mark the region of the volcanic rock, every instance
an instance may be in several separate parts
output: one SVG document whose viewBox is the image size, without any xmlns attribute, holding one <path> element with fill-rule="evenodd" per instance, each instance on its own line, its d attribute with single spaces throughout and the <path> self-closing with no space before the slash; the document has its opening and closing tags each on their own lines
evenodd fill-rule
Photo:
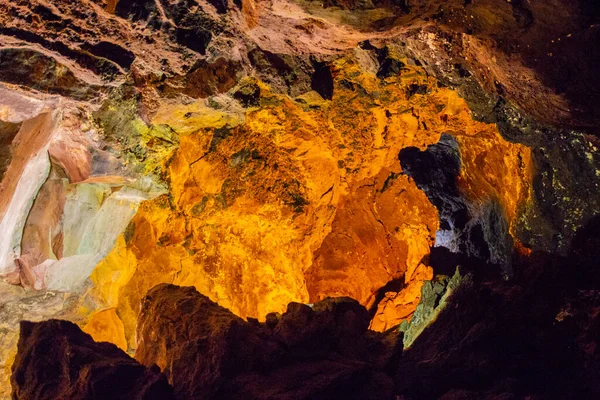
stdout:
<svg viewBox="0 0 600 400">
<path fill-rule="evenodd" d="M 235 398 L 400 396 L 406 398 L 562 397 L 598 398 L 598 219 L 600 215 L 600 59 L 600 9 L 594 1 L 576 0 L 312 0 L 0 0 L 0 398 L 9 396 L 8 372 L 15 353 L 20 320 L 67 319 L 79 325 L 96 340 L 110 341 L 132 354 L 137 348 L 179 382 L 180 392 Z M 163 283 L 192 287 L 207 298 L 183 301 L 208 312 L 220 323 L 178 318 L 178 325 L 202 328 L 204 348 L 223 351 L 208 364 L 214 371 L 178 364 L 172 349 L 196 349 L 155 314 L 143 316 L 148 324 L 135 327 L 149 289 Z M 151 337 L 153 319 L 171 341 L 152 350 L 137 340 L 136 328 Z M 397 341 L 404 341 L 408 349 L 400 360 Z M 235 351 L 245 355 L 241 363 L 233 362 Z M 346 296 L 358 301 L 326 300 Z M 164 306 L 174 316 L 180 311 Z"/>
<path fill-rule="evenodd" d="M 308 399 L 324 398 L 377 399 L 391 398 L 393 387 L 391 380 L 383 371 L 394 352 L 387 349 L 400 344 L 397 339 L 390 344 L 376 346 L 384 341 L 385 334 L 366 334 L 369 321 L 367 311 L 352 299 L 327 299 L 311 307 L 293 302 L 276 323 L 262 324 L 244 321 L 197 292 L 194 288 L 162 284 L 150 290 L 143 302 L 138 324 L 136 359 L 149 366 L 155 363 L 163 369 L 179 399 L 224 399 L 239 398 L 256 399 L 279 398 Z"/>
<path fill-rule="evenodd" d="M 21 322 L 18 354 L 13 364 L 11 382 L 13 389 L 13 399 L 49 399 L 130 399 L 165 400 L 174 399 L 171 388 L 165 377 L 155 366 L 148 368 L 141 365 L 111 343 L 96 343 L 89 335 L 84 333 L 74 324 L 67 321 L 49 320 L 44 322 L 34 323 L 26 321 Z"/>
</svg>

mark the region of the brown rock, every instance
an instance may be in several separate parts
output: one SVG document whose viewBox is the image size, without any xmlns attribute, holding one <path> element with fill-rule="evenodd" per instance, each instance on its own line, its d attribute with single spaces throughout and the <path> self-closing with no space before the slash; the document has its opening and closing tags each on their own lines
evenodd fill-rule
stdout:
<svg viewBox="0 0 600 400">
<path fill-rule="evenodd" d="M 229 62 L 223 58 L 219 58 L 213 63 L 208 63 L 203 60 L 194 65 L 190 71 L 184 76 L 178 76 L 172 79 L 166 81 L 165 96 L 173 96 L 180 92 L 194 98 L 202 98 L 221 93 L 226 92 L 234 86 L 237 80 L 236 76 L 240 71 L 240 65 L 236 62 Z"/>
<path fill-rule="evenodd" d="M 392 386 L 387 376 L 380 372 L 373 372 L 367 364 L 355 361 L 321 360 L 322 361 L 303 362 L 270 371 L 265 374 L 251 373 L 242 375 L 227 384 L 216 398 L 225 399 L 350 399 L 392 399 Z"/>
<path fill-rule="evenodd" d="M 167 400 L 173 398 L 172 391 L 165 378 L 154 366 L 146 369 L 114 345 L 106 342 L 97 343 L 93 341 L 90 335 L 84 333 L 71 322 L 59 320 L 49 320 L 38 323 L 22 321 L 17 356 L 13 364 L 11 382 L 13 389 L 13 399 L 50 399 L 88 399 Z"/>
<path fill-rule="evenodd" d="M 135 358 L 147 366 L 156 364 L 163 369 L 170 382 L 176 389 L 176 397 L 181 398 L 212 398 L 226 379 L 242 371 L 264 367 L 281 349 L 279 345 L 259 337 L 257 331 L 229 311 L 217 305 L 191 287 L 180 287 L 172 285 L 161 284 L 151 289 L 143 301 L 137 329 L 138 345 Z"/>
<path fill-rule="evenodd" d="M 67 67 L 56 60 L 55 58 L 47 56 L 39 52 L 27 49 L 0 49 L 0 80 L 11 83 L 21 85 L 26 85 L 43 92 L 55 93 L 83 100 L 89 99 L 98 94 L 95 87 L 89 87 L 82 81 Z"/>
<path fill-rule="evenodd" d="M 178 399 L 314 399 L 318 398 L 381 399 L 391 398 L 393 387 L 390 378 L 377 368 L 386 367 L 397 341 L 385 341 L 383 335 L 371 333 L 367 336 L 368 312 L 352 299 L 328 299 L 311 307 L 297 303 L 290 304 L 273 330 L 268 324 L 247 323 L 199 293 L 193 288 L 162 284 L 152 288 L 143 301 L 137 330 L 138 344 L 136 358 L 145 365 L 158 364 L 169 378 Z M 378 357 L 377 367 L 371 362 Z"/>
<path fill-rule="evenodd" d="M 20 128 L 20 124 L 5 122 L 0 120 L 0 182 L 2 179 L 7 169 L 10 164 L 12 158 L 11 145 Z"/>
</svg>

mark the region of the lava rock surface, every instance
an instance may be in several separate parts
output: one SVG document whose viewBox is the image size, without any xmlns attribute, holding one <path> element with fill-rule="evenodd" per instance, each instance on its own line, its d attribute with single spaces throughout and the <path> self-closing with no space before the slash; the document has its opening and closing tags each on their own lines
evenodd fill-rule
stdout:
<svg viewBox="0 0 600 400">
<path fill-rule="evenodd" d="M 390 399 L 394 390 L 392 380 L 384 372 L 401 343 L 398 336 L 386 345 L 386 335 L 367 331 L 369 320 L 367 311 L 355 301 L 347 298 L 327 299 L 311 306 L 292 302 L 283 315 L 271 315 L 265 325 L 252 320 L 246 322 L 199 293 L 193 288 L 162 284 L 152 288 L 143 301 L 138 324 L 139 345 L 135 357 L 146 366 L 157 364 L 163 368 L 179 399 L 318 399 L 335 398 L 358 399 Z"/>
<path fill-rule="evenodd" d="M 80 399 L 167 400 L 174 399 L 173 392 L 164 375 L 154 366 L 147 368 L 141 365 L 113 344 L 104 342 L 97 343 L 73 323 L 61 320 L 49 320 L 44 322 L 34 323 L 26 321 L 21 322 L 20 340 L 18 346 L 18 355 L 14 362 L 11 383 L 13 387 L 12 399 L 53 399 Z"/>
</svg>

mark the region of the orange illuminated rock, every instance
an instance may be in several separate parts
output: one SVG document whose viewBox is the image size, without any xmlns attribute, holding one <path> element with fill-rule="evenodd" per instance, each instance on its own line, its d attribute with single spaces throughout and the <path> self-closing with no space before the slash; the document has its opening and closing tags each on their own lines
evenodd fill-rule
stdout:
<svg viewBox="0 0 600 400">
<path fill-rule="evenodd" d="M 116 344 L 121 349 L 127 351 L 127 342 L 125 336 L 124 327 L 122 322 L 117 315 L 114 309 L 109 309 L 96 313 L 90 317 L 83 328 L 83 331 L 88 334 L 97 342 L 110 342 Z"/>
<path fill-rule="evenodd" d="M 0 1 L 0 398 L 7 395 L 6 375 L 16 346 L 19 319 L 65 318 L 82 326 L 97 340 L 113 342 L 131 354 L 139 343 L 135 328 L 142 300 L 153 286 L 163 283 L 190 286 L 239 317 L 271 320 L 295 301 L 299 319 L 289 326 L 307 325 L 308 307 L 329 296 L 350 296 L 367 309 L 371 330 L 392 332 L 399 323 L 421 325 L 415 307 L 433 284 L 424 283 L 461 265 L 481 279 L 517 280 L 524 275 L 517 258 L 533 259 L 538 251 L 567 255 L 584 238 L 600 213 L 599 140 L 593 136 L 600 121 L 596 64 L 600 15 L 584 2 L 479 0 L 377 1 L 156 0 Z M 575 278 L 593 286 L 586 273 L 597 257 L 574 265 Z M 249 393 L 269 397 L 258 385 Z"/>
<path fill-rule="evenodd" d="M 478 202 L 482 204 L 490 200 L 497 200 L 501 205 L 512 232 L 513 222 L 519 209 L 529 199 L 532 176 L 532 170 L 531 149 L 523 145 L 511 143 L 503 139 L 492 124 L 489 129 L 473 132 L 469 132 L 465 135 L 456 135 L 460 146 L 463 166 L 458 181 L 459 187 L 470 200 Z"/>
<path fill-rule="evenodd" d="M 527 161 L 515 146 L 501 140 L 494 126 L 473 121 L 466 103 L 453 91 L 439 87 L 420 67 L 406 65 L 401 74 L 378 79 L 364 50 L 333 62 L 334 89 L 332 101 L 325 101 L 314 91 L 294 99 L 272 93 L 267 85 L 257 81 L 261 94 L 260 105 L 241 115 L 237 108 L 211 109 L 202 101 L 180 106 L 169 102 L 158 108 L 153 123 L 169 126 L 180 138 L 171 155 L 162 161 L 164 174 L 169 185 L 169 194 L 143 204 L 114 249 L 98 266 L 92 277 L 95 287 L 92 294 L 108 307 L 115 307 L 124 327 L 129 347 L 135 347 L 135 325 L 141 299 L 152 286 L 161 283 L 189 285 L 240 316 L 263 319 L 268 312 L 282 312 L 290 301 L 313 302 L 328 296 L 349 296 L 369 307 L 375 307 L 380 290 L 390 281 L 401 281 L 404 291 L 382 293 L 384 300 L 371 327 L 381 331 L 409 317 L 418 303 L 422 282 L 433 277 L 426 259 L 438 228 L 437 211 L 412 180 L 402 173 L 397 155 L 402 148 L 413 146 L 423 149 L 437 142 L 441 134 L 448 131 L 479 150 L 463 153 L 466 177 L 477 189 L 481 182 L 514 183 L 516 192 L 526 177 L 495 175 L 491 163 L 482 171 L 475 159 L 483 149 L 509 163 L 518 156 Z M 508 193 L 502 206 L 513 207 Z"/>
<path fill-rule="evenodd" d="M 329 296 L 349 296 L 370 307 L 375 303 L 374 294 L 390 281 L 404 277 L 408 280 L 412 278 L 414 271 L 433 244 L 435 232 L 438 226 L 437 213 L 424 194 L 405 176 L 383 170 L 378 179 L 360 184 L 345 201 L 340 203 L 332 226 L 332 230 L 315 253 L 313 263 L 307 272 L 307 285 L 312 303 Z"/>
<path fill-rule="evenodd" d="M 385 331 L 398 325 L 403 321 L 410 320 L 421 298 L 421 291 L 424 281 L 433 279 L 433 268 L 420 264 L 415 271 L 412 276 L 405 278 L 405 285 L 400 292 L 385 292 L 384 296 L 378 304 L 375 315 L 371 321 L 370 329 L 381 332 Z"/>
</svg>

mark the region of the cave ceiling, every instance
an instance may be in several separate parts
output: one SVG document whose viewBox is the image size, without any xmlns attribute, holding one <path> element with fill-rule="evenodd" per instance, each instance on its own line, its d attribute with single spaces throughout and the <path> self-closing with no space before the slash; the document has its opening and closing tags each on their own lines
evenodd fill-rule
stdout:
<svg viewBox="0 0 600 400">
<path fill-rule="evenodd" d="M 9 398 L 11 367 L 16 354 L 20 320 L 69 319 L 98 342 L 111 342 L 145 364 L 157 363 L 164 370 L 167 356 L 152 354 L 139 335 L 150 335 L 147 292 L 160 283 L 192 287 L 212 301 L 244 320 L 264 322 L 294 314 L 288 303 L 318 304 L 330 297 L 349 297 L 368 310 L 364 317 L 371 331 L 384 332 L 401 325 L 406 347 L 425 329 L 418 322 L 440 312 L 433 310 L 455 284 L 458 264 L 463 277 L 503 282 L 519 281 L 537 253 L 560 259 L 588 260 L 600 213 L 600 10 L 591 0 L 279 0 L 0 0 L 0 398 Z M 587 262 L 570 276 L 594 289 L 599 273 Z M 453 321 L 440 315 L 439 330 Z M 57 336 L 70 327 L 56 324 Z M 434 306 L 425 295 L 438 296 Z M 41 333 L 28 327 L 30 338 Z"/>
</svg>

